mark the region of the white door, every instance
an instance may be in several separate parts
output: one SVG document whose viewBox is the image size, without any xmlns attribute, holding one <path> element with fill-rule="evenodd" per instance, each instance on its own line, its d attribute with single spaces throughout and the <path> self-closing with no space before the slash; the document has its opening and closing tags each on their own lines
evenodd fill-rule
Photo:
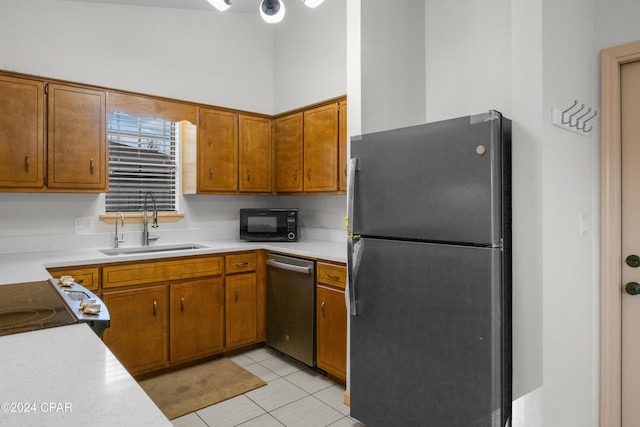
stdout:
<svg viewBox="0 0 640 427">
<path fill-rule="evenodd" d="M 640 425 L 640 248 L 640 61 L 625 64 L 620 67 L 621 87 L 621 105 L 622 183 L 622 282 L 620 290 L 622 294 L 622 376 L 622 427 L 631 427 Z"/>
</svg>

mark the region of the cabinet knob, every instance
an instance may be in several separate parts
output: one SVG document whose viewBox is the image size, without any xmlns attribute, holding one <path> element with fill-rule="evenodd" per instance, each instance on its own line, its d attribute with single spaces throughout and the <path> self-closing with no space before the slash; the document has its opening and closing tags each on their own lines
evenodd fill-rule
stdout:
<svg viewBox="0 0 640 427">
<path fill-rule="evenodd" d="M 235 288 L 235 302 L 239 301 L 238 300 L 239 294 L 238 288 Z"/>
<path fill-rule="evenodd" d="M 211 167 L 209 167 L 209 178 L 210 180 L 213 179 L 213 168 Z"/>
<path fill-rule="evenodd" d="M 181 308 L 181 312 L 184 312 L 185 308 L 184 299 L 184 297 L 182 297 L 180 298 Z"/>
<path fill-rule="evenodd" d="M 157 302 L 155 299 L 153 302 L 153 316 L 155 317 L 157 314 Z"/>
<path fill-rule="evenodd" d="M 247 181 L 250 181 L 251 177 L 251 172 L 249 168 L 247 171 Z"/>
<path fill-rule="evenodd" d="M 308 179 L 310 182 L 311 178 L 311 168 L 309 168 L 307 174 Z"/>
<path fill-rule="evenodd" d="M 92 157 L 90 160 L 90 172 L 93 176 L 94 172 L 94 160 Z"/>
<path fill-rule="evenodd" d="M 294 181 L 297 181 L 298 169 L 296 168 L 293 173 L 293 177 Z"/>
<path fill-rule="evenodd" d="M 325 308 L 325 302 L 324 300 L 321 304 L 321 311 L 324 317 L 325 315 L 326 317 Z"/>
<path fill-rule="evenodd" d="M 25 172 L 27 172 L 29 171 L 30 161 L 30 157 L 28 153 L 25 157 Z"/>
</svg>

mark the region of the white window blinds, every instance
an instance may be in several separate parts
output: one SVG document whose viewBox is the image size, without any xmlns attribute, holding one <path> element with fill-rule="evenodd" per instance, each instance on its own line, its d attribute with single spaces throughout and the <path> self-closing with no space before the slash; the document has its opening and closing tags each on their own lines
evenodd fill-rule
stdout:
<svg viewBox="0 0 640 427">
<path fill-rule="evenodd" d="M 158 211 L 176 211 L 176 123 L 157 118 L 132 116 L 121 112 L 109 113 L 108 122 L 109 165 L 109 190 L 106 196 L 106 212 L 142 212 L 145 194 L 150 190 L 155 196 Z"/>
</svg>

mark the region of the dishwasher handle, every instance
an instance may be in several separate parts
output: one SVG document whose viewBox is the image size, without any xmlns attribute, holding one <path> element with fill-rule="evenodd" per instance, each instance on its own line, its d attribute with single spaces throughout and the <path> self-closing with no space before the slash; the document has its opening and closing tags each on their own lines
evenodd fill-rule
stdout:
<svg viewBox="0 0 640 427">
<path fill-rule="evenodd" d="M 273 267 L 286 270 L 300 273 L 305 274 L 312 274 L 312 268 L 285 263 L 280 262 L 269 259 L 266 260 L 266 264 Z"/>
</svg>

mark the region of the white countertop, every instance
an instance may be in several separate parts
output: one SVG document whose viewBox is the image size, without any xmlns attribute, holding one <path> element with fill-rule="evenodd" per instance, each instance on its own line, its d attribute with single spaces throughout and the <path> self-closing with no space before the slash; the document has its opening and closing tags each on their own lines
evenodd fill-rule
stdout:
<svg viewBox="0 0 640 427">
<path fill-rule="evenodd" d="M 103 343 L 86 324 L 77 324 L 0 337 L 0 425 L 23 426 L 77 426 L 82 425 L 103 426 L 171 426 L 171 424 Z M 46 267 L 73 266 L 196 255 L 263 249 L 336 262 L 346 262 L 346 244 L 326 241 L 312 240 L 290 243 L 252 243 L 235 240 L 189 241 L 207 247 L 196 250 L 108 256 L 96 249 L 58 249 L 49 251 L 0 254 L 0 285 L 45 280 L 50 277 Z"/>
<path fill-rule="evenodd" d="M 28 282 L 48 279 L 50 276 L 46 269 L 52 267 L 73 266 L 153 259 L 157 259 L 180 256 L 212 254 L 238 251 L 262 249 L 277 251 L 300 256 L 346 263 L 346 243 L 338 243 L 329 241 L 309 240 L 288 243 L 248 242 L 232 240 L 200 241 L 191 241 L 187 243 L 194 243 L 205 246 L 205 248 L 183 251 L 164 252 L 110 256 L 103 253 L 98 249 L 67 249 L 63 247 L 53 250 L 37 252 L 30 252 L 10 254 L 0 254 L 0 285 L 5 284 Z"/>
<path fill-rule="evenodd" d="M 77 324 L 0 337 L 0 425 L 13 426 L 120 426 L 168 426 L 172 425 L 109 350 L 86 324 Z"/>
</svg>

